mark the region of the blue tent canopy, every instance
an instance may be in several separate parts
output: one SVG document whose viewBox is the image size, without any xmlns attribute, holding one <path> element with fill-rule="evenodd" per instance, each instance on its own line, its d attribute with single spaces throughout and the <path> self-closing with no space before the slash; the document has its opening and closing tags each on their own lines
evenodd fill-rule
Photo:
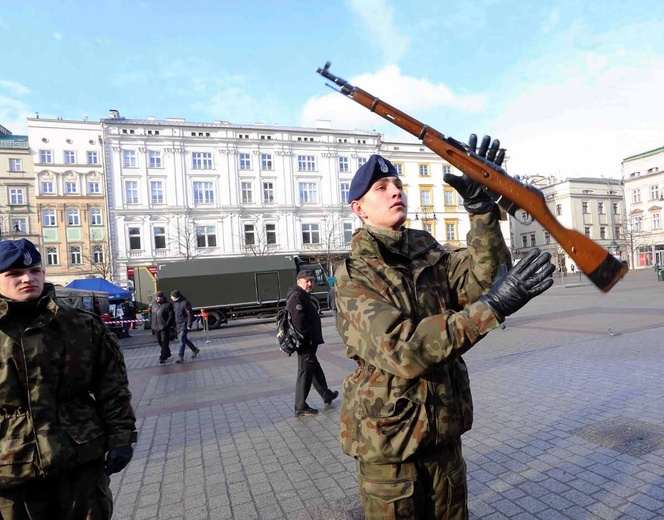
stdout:
<svg viewBox="0 0 664 520">
<path fill-rule="evenodd" d="M 121 288 L 101 278 L 87 278 L 83 279 L 75 279 L 65 287 L 75 289 L 90 290 L 108 292 L 110 300 L 123 300 L 132 296 L 132 292 Z"/>
</svg>

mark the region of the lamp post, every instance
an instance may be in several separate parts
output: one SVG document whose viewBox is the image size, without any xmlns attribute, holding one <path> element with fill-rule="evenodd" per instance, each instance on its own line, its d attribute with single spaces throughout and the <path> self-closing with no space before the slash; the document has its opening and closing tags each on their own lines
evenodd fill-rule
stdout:
<svg viewBox="0 0 664 520">
<path fill-rule="evenodd" d="M 607 193 L 609 201 L 609 208 L 608 206 L 610 225 L 611 232 L 610 234 L 611 240 L 608 246 L 608 250 L 610 254 L 615 255 L 618 249 L 618 245 L 615 239 L 615 228 L 614 215 L 612 201 L 612 191 L 610 186 L 609 179 L 602 175 L 607 187 Z"/>
</svg>

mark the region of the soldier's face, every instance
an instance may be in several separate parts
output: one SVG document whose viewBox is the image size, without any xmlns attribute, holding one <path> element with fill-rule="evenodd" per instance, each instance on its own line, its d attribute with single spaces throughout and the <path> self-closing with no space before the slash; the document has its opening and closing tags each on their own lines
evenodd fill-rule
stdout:
<svg viewBox="0 0 664 520">
<path fill-rule="evenodd" d="M 381 229 L 394 230 L 400 229 L 407 217 L 407 201 L 401 180 L 397 177 L 385 177 L 377 180 L 359 201 L 352 201 L 351 206 L 352 211 L 362 219 L 364 223 Z"/>
<path fill-rule="evenodd" d="M 11 269 L 0 273 L 0 293 L 7 298 L 15 301 L 24 302 L 40 297 L 44 289 L 45 273 L 41 266 L 36 266 L 28 269 Z"/>
</svg>

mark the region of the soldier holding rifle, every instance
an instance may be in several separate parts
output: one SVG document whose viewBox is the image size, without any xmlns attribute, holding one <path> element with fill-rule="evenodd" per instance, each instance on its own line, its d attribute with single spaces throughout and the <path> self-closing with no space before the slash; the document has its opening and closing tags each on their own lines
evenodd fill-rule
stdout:
<svg viewBox="0 0 664 520">
<path fill-rule="evenodd" d="M 340 434 L 343 451 L 357 460 L 359 490 L 367 519 L 468 519 L 466 476 L 460 437 L 472 427 L 473 410 L 467 369 L 461 355 L 530 300 L 553 285 L 550 255 L 535 249 L 511 270 L 510 256 L 499 227 L 499 211 L 495 203 L 479 185 L 465 175 L 444 177 L 462 196 L 472 224 L 465 248 L 441 245 L 428 232 L 402 227 L 407 218 L 407 203 L 400 178 L 390 161 L 375 154 L 358 170 L 351 183 L 349 195 L 352 210 L 365 224 L 352 238 L 350 257 L 336 271 L 337 326 L 346 346 L 348 356 L 357 362 L 357 369 L 344 380 Z M 477 155 L 500 166 L 505 153 L 486 136 Z M 471 136 L 470 148 L 475 152 L 477 137 Z"/>
</svg>

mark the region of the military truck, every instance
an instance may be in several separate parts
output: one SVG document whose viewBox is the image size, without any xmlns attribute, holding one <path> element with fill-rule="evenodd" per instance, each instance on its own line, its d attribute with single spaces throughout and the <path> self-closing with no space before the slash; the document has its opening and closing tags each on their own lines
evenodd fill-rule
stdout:
<svg viewBox="0 0 664 520">
<path fill-rule="evenodd" d="M 312 295 L 322 311 L 327 309 L 329 286 L 325 271 L 319 263 L 307 263 L 293 255 L 272 255 L 268 256 L 206 258 L 160 264 L 154 276 L 147 267 L 136 267 L 134 271 L 135 300 L 147 304 L 152 302 L 154 291 L 163 291 L 168 299 L 172 290 L 178 289 L 187 297 L 196 313 L 204 309 L 208 317 L 208 328 L 215 329 L 231 320 L 246 317 L 266 317 L 276 314 L 285 304 L 288 288 L 295 283 L 297 273 L 303 270 L 310 270 L 315 277 Z"/>
</svg>

